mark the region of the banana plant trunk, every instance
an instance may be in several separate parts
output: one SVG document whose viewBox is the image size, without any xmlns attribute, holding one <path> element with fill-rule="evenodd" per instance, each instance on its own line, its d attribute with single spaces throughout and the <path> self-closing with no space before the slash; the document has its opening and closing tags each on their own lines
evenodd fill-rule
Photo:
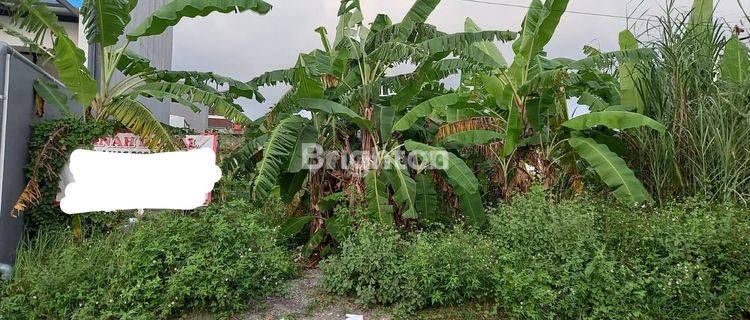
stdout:
<svg viewBox="0 0 750 320">
<path fill-rule="evenodd" d="M 314 219 L 311 225 L 311 235 L 322 229 L 324 226 L 324 218 L 321 210 L 320 209 L 320 201 L 323 196 L 323 178 L 324 170 L 316 170 L 318 171 L 311 172 L 308 180 L 308 184 L 310 196 L 310 209 Z"/>
<path fill-rule="evenodd" d="M 370 171 L 372 164 L 372 154 L 374 151 L 374 143 L 376 143 L 378 136 L 374 133 L 363 129 L 362 134 L 362 139 L 361 143 L 363 156 L 362 160 L 363 164 L 364 172 Z M 363 115 L 368 121 L 372 121 L 374 110 L 372 106 L 368 102 L 364 102 L 361 106 L 361 111 Z"/>
<path fill-rule="evenodd" d="M 352 175 L 353 184 L 359 194 L 363 196 L 365 189 L 364 178 L 374 165 L 373 159 L 375 155 L 375 144 L 378 139 L 377 133 L 366 130 L 361 130 L 361 157 L 359 163 L 355 163 Z M 369 102 L 363 102 L 360 106 L 360 111 L 364 118 L 370 121 L 373 119 L 374 110 L 372 106 Z"/>
</svg>

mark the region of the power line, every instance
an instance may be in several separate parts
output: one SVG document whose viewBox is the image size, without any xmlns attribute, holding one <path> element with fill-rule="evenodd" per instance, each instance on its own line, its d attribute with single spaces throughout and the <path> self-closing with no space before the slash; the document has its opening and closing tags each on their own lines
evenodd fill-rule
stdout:
<svg viewBox="0 0 750 320">
<path fill-rule="evenodd" d="M 643 18 L 645 15 L 638 17 L 627 16 L 621 15 L 602 13 L 581 11 L 573 10 L 564 10 L 565 13 L 599 17 L 611 18 L 620 19 L 626 19 L 640 21 L 652 22 L 653 20 L 649 18 Z M 526 5 L 514 4 L 497 2 L 482 0 L 457 0 L 459 1 L 491 5 L 508 7 L 524 9 L 530 9 L 530 7 Z M 653 15 L 647 15 L 652 18 L 659 18 L 659 16 Z M 725 26 L 721 26 L 725 28 L 731 29 L 732 28 Z M 559 12 L 561 10 L 555 10 Z"/>
<path fill-rule="evenodd" d="M 642 21 L 651 21 L 650 19 L 639 17 L 632 17 L 620 15 L 601 13 L 591 12 L 572 10 L 563 10 L 567 13 L 583 15 L 601 17 L 621 19 L 626 19 Z M 499 6 L 518 8 L 525 9 L 530 9 L 530 7 L 525 5 L 505 3 L 487 1 L 483 0 L 457 0 L 459 1 L 476 3 L 481 4 L 485 4 Z"/>
</svg>

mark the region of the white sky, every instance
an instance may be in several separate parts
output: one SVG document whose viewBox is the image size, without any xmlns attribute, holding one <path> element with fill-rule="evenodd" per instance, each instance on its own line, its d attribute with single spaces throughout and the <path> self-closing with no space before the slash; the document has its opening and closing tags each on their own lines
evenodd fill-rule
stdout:
<svg viewBox="0 0 750 320">
<path fill-rule="evenodd" d="M 176 27 L 174 34 L 174 47 L 173 70 L 212 71 L 241 80 L 249 80 L 264 72 L 293 66 L 299 53 L 308 52 L 321 46 L 319 37 L 313 30 L 320 26 L 326 26 L 331 34 L 335 30 L 339 0 L 266 0 L 274 5 L 274 9 L 265 16 L 249 13 L 221 15 L 216 13 L 208 17 L 184 21 Z M 583 15 L 566 13 L 552 41 L 546 49 L 552 57 L 582 57 L 581 48 L 585 45 L 591 45 L 606 51 L 617 50 L 617 33 L 628 26 L 626 19 Z M 524 9 L 469 2 L 462 0 L 443 0 L 428 21 L 446 32 L 462 32 L 465 18 L 470 17 L 485 29 L 517 31 L 525 13 Z M 665 0 L 571 0 L 567 10 L 600 13 L 621 16 L 631 15 L 637 9 L 637 15 L 659 15 L 664 12 Z M 366 20 L 371 21 L 377 13 L 386 13 L 397 23 L 412 5 L 413 0 L 360 0 Z M 253 119 L 263 115 L 286 89 L 279 87 L 262 91 L 269 101 L 263 104 L 244 101 L 246 113 Z M 732 24 L 740 23 L 741 13 L 736 0 L 717 1 L 717 16 L 723 17 Z M 485 0 L 485 1 L 527 6 L 531 0 Z M 675 0 L 677 7 L 688 11 L 693 0 Z M 504 44 L 506 55 L 510 60 L 510 44 Z M 750 9 L 750 0 L 740 0 L 746 9 Z M 637 23 L 642 26 L 644 22 L 630 21 L 630 25 Z"/>
</svg>

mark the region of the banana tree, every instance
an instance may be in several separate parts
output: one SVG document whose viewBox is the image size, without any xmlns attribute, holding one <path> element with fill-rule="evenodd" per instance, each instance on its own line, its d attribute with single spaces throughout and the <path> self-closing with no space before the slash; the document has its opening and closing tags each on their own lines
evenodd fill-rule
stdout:
<svg viewBox="0 0 750 320">
<path fill-rule="evenodd" d="M 506 198 L 516 188 L 528 188 L 530 177 L 541 174 L 543 183 L 550 184 L 556 167 L 563 166 L 577 180 L 578 173 L 576 164 L 580 158 L 589 163 L 607 185 L 615 189 L 617 198 L 629 204 L 639 204 L 649 201 L 650 197 L 643 186 L 619 156 L 610 149 L 621 144 L 616 137 L 621 131 L 644 125 L 663 132 L 663 126 L 642 115 L 627 111 L 639 109 L 632 91 L 621 90 L 615 78 L 602 71 L 614 65 L 629 66 L 630 62 L 652 58 L 652 50 L 636 48 L 632 44 L 635 40 L 623 36 L 624 50 L 604 53 L 589 49 L 590 57 L 577 61 L 562 58 L 548 59 L 543 49 L 549 42 L 568 4 L 568 0 L 533 0 L 523 23 L 520 35 L 513 44 L 514 58 L 510 65 L 504 63 L 490 72 L 480 72 L 464 77 L 463 82 L 471 90 L 470 99 L 458 107 L 420 110 L 415 116 L 426 118 L 437 118 L 445 122 L 434 137 L 436 143 L 456 148 L 465 152 L 481 152 L 483 157 L 495 158 L 498 164 L 499 180 Z M 593 106 L 592 114 L 569 120 L 568 101 L 573 98 Z M 501 63 L 506 61 L 493 43 L 482 43 L 478 46 Z M 467 19 L 466 31 L 477 31 L 479 26 Z"/>
<path fill-rule="evenodd" d="M 366 27 L 357 1 L 343 0 L 339 11 L 340 21 L 332 40 L 325 28 L 317 28 L 324 48 L 300 56 L 296 67 L 268 72 L 248 83 L 254 87 L 285 83 L 293 86 L 265 117 L 265 126 L 269 139 L 263 149 L 264 158 L 257 166 L 253 192 L 255 199 L 265 199 L 277 185 L 281 185 L 281 194 L 289 200 L 303 196 L 309 201 L 311 216 L 290 218 L 289 227 L 281 230 L 302 231 L 307 222 L 314 221 L 311 228 L 314 235 L 324 229 L 331 217 L 326 202 L 321 200 L 332 193 L 348 191 L 353 200 L 364 195 L 374 218 L 386 221 L 397 219 L 412 219 L 433 210 L 422 205 L 425 201 L 418 202 L 418 190 L 425 190 L 425 177 L 412 178 L 414 173 L 424 173 L 426 169 L 417 171 L 388 169 L 383 171 L 376 163 L 396 164 L 395 154 L 405 147 L 415 147 L 417 142 L 405 144 L 406 139 L 392 130 L 397 118 L 423 103 L 450 103 L 427 100 L 452 93 L 438 82 L 448 76 L 497 62 L 472 45 L 482 41 L 511 40 L 516 33 L 505 31 L 484 31 L 447 34 L 424 22 L 440 1 L 418 0 L 400 23 L 394 24 L 388 16 L 380 14 Z M 369 155 L 345 169 L 337 167 L 319 172 L 298 171 L 299 147 L 302 142 L 316 142 L 326 149 L 348 154 L 357 149 Z M 464 163 L 463 178 L 454 175 L 454 171 L 446 172 L 449 181 L 459 181 L 463 189 L 475 199 L 479 198 L 475 177 Z M 400 63 L 411 63 L 417 68 L 413 73 L 389 76 L 389 70 Z M 303 110 L 311 112 L 311 119 L 303 119 L 296 115 Z M 451 159 L 452 163 L 460 163 L 455 154 Z M 429 196 L 435 192 L 425 191 Z"/>
<path fill-rule="evenodd" d="M 373 130 L 363 130 L 348 137 L 358 136 L 351 148 L 359 147 L 361 151 L 372 152 L 376 146 L 386 141 L 389 134 L 386 125 L 381 126 L 378 117 L 385 119 L 392 118 L 395 111 L 403 108 L 428 85 L 471 65 L 471 60 L 480 60 L 486 58 L 477 54 L 472 56 L 465 53 L 472 43 L 483 40 L 509 39 L 515 36 L 514 32 L 500 31 L 470 32 L 449 35 L 439 31 L 433 26 L 423 23 L 440 1 L 418 0 L 400 24 L 392 24 L 390 18 L 379 14 L 369 28 L 365 28 L 358 1 L 341 1 L 340 20 L 333 43 L 328 38 L 325 28 L 318 28 L 325 49 L 302 55 L 301 61 L 310 74 L 321 77 L 327 93 L 326 100 L 338 104 L 338 109 L 346 108 L 350 112 L 374 123 Z M 302 106 L 294 97 L 296 91 L 308 89 L 296 87 L 267 114 L 267 128 L 274 127 L 277 122 L 304 109 L 316 112 L 325 111 L 309 109 L 327 102 L 314 101 Z M 294 84 L 295 68 L 269 72 L 251 81 L 254 86 L 273 85 L 280 83 Z M 417 65 L 417 72 L 399 76 L 388 76 L 385 71 L 402 62 L 411 62 Z M 393 105 L 380 106 L 381 98 L 395 92 Z M 449 53 L 460 53 L 465 59 L 444 59 Z"/>
<path fill-rule="evenodd" d="M 265 15 L 272 6 L 260 0 L 173 0 L 157 10 L 130 33 L 125 34 L 125 28 L 131 21 L 130 14 L 137 4 L 137 0 L 85 0 L 81 8 L 86 40 L 100 50 L 101 61 L 97 61 L 100 75 L 96 76 L 85 66 L 86 59 L 83 50 L 79 49 L 59 22 L 57 17 L 44 2 L 37 0 L 16 0 L 14 5 L 6 9 L 13 13 L 11 20 L 13 27 L 4 25 L 2 29 L 11 35 L 19 36 L 23 41 L 39 51 L 45 39 L 52 39 L 53 47 L 43 51 L 52 58 L 59 74 L 60 80 L 72 94 L 72 98 L 84 107 L 84 118 L 109 119 L 117 120 L 134 133 L 140 135 L 147 146 L 153 150 L 173 150 L 177 148 L 172 138 L 165 128 L 141 101 L 147 99 L 176 102 L 195 112 L 200 112 L 199 105 L 205 105 L 214 112 L 238 123 L 249 122 L 240 106 L 234 103 L 234 99 L 240 96 L 262 100 L 256 88 L 244 83 L 209 73 L 163 71 L 151 67 L 149 61 L 128 49 L 129 44 L 142 38 L 160 34 L 187 17 L 205 16 L 214 12 L 224 13 L 250 11 Z M 67 97 L 59 89 L 44 83 L 38 83 L 38 92 L 63 105 L 68 103 L 54 98 Z M 123 80 L 115 81 L 118 71 L 125 75 Z M 221 92 L 208 84 L 229 88 Z M 30 33 L 32 37 L 25 37 L 20 30 Z"/>
<path fill-rule="evenodd" d="M 746 91 L 750 86 L 750 50 L 745 44 L 740 41 L 738 34 L 734 34 L 727 42 L 724 49 L 724 52 L 719 62 L 720 79 L 727 84 Z"/>
</svg>

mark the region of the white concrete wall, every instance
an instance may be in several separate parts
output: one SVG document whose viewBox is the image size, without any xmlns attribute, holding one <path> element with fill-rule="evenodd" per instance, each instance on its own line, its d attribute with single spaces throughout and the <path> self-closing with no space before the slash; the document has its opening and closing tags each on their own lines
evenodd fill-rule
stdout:
<svg viewBox="0 0 750 320">
<path fill-rule="evenodd" d="M 79 33 L 79 30 L 84 30 L 83 26 L 79 23 L 67 22 L 60 22 L 60 25 L 64 27 L 69 37 L 76 43 L 78 47 L 82 49 L 87 59 L 89 53 L 87 40 L 85 36 Z M 5 42 L 28 58 L 33 60 L 30 55 L 26 55 L 25 44 L 17 38 L 10 35 L 4 32 L 0 31 L 0 42 Z M 0 16 L 0 23 L 1 23 L 20 32 L 33 40 L 34 35 L 19 29 L 13 25 L 9 16 Z M 52 61 L 35 61 L 34 62 L 41 67 L 47 72 L 56 77 L 57 77 L 57 73 Z M 43 39 L 43 46 L 47 48 L 52 48 L 53 45 L 52 37 L 48 36 Z"/>
<path fill-rule="evenodd" d="M 78 43 L 79 47 L 86 49 L 88 46 L 85 41 L 85 37 L 82 37 L 83 43 L 79 42 L 79 27 L 81 28 L 78 23 L 60 22 L 60 23 L 65 29 L 69 36 L 74 42 Z M 9 35 L 3 32 L 0 32 L 0 41 L 5 42 L 15 47 L 18 46 L 25 46 L 22 42 L 16 38 Z M 0 16 L 0 23 L 1 23 L 10 27 L 14 27 L 9 16 Z M 52 46 L 52 39 L 48 37 L 45 39 L 44 46 L 51 48 Z M 33 35 L 21 30 L 20 31 L 31 38 L 33 38 Z"/>
</svg>

